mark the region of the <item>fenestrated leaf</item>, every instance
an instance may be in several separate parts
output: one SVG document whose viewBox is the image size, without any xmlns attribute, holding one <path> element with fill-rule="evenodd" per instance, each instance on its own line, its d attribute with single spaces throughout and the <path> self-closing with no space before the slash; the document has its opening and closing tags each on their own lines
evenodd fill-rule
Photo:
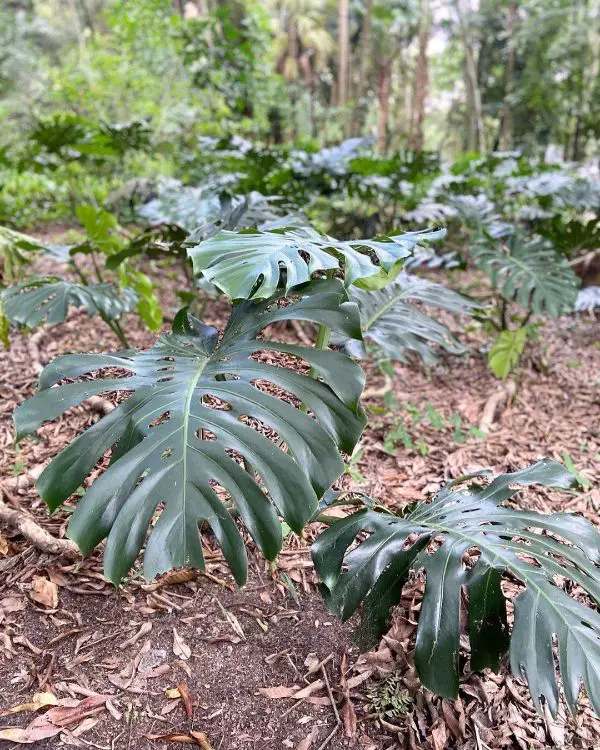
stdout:
<svg viewBox="0 0 600 750">
<path fill-rule="evenodd" d="M 479 267 L 489 273 L 491 283 L 505 299 L 515 302 L 523 308 L 538 314 L 547 314 L 557 317 L 572 310 L 576 301 L 580 282 L 566 260 L 558 255 L 550 243 L 539 237 L 527 240 L 521 231 L 516 230 L 500 238 L 484 236 L 474 244 L 472 251 L 475 261 Z"/>
<path fill-rule="evenodd" d="M 267 298 L 274 294 L 283 277 L 286 291 L 309 280 L 316 271 L 344 269 L 346 285 L 368 282 L 383 273 L 392 277 L 399 271 L 401 260 L 408 256 L 416 245 L 424 241 L 438 239 L 444 235 L 444 230 L 409 233 L 369 240 L 339 241 L 329 236 L 320 234 L 310 227 L 288 227 L 271 231 L 245 231 L 239 232 L 223 231 L 188 251 L 196 274 L 201 274 L 218 287 L 232 299 L 258 299 Z M 377 258 L 377 264 L 371 259 L 370 252 Z"/>
<path fill-rule="evenodd" d="M 226 505 L 233 504 L 263 554 L 272 560 L 283 544 L 279 512 L 291 528 L 299 532 L 316 510 L 319 498 L 344 470 L 339 450 L 351 453 L 366 422 L 359 403 L 365 375 L 357 365 L 340 352 L 317 350 L 256 337 L 267 325 L 292 319 L 323 323 L 351 337 L 361 335 L 357 307 L 344 299 L 343 284 L 334 280 L 313 282 L 302 290 L 300 300 L 279 308 L 276 300 L 236 305 L 220 342 L 218 331 L 182 314 L 176 316 L 173 334 L 161 337 L 151 351 L 61 356 L 45 368 L 40 380 L 40 392 L 17 409 L 15 419 L 19 438 L 91 395 L 114 390 L 133 392 L 131 396 L 65 448 L 42 473 L 36 486 L 52 510 L 71 495 L 107 450 L 112 449 L 111 464 L 80 500 L 69 524 L 69 534 L 85 553 L 106 537 L 105 570 L 110 580 L 119 581 L 135 561 L 157 510 L 158 514 L 147 541 L 143 567 L 150 578 L 173 567 L 204 566 L 198 525 L 205 520 L 211 526 L 239 583 L 245 580 L 247 563 L 244 545 Z M 264 363 L 252 356 L 261 350 L 301 358 L 324 382 L 287 368 Z M 52 387 L 61 380 L 117 367 L 132 373 L 128 378 L 103 377 Z M 273 395 L 273 386 L 293 395 L 310 410 L 307 414 L 283 397 Z M 261 425 L 278 434 L 275 443 L 260 430 Z M 215 483 L 230 497 L 225 504 Z M 247 470 L 231 454 L 242 456 Z"/>
<path fill-rule="evenodd" d="M 381 290 L 369 291 L 352 287 L 349 292 L 351 299 L 357 303 L 360 311 L 363 336 L 377 344 L 385 356 L 404 363 L 407 353 L 417 352 L 427 364 L 436 360 L 436 355 L 432 345 L 438 345 L 454 355 L 467 351 L 445 326 L 417 308 L 410 302 L 419 302 L 431 307 L 441 308 L 459 314 L 468 314 L 477 306 L 472 301 L 444 286 L 419 277 L 401 273 L 398 279 Z M 346 351 L 354 355 L 360 355 L 351 341 Z"/>
<path fill-rule="evenodd" d="M 313 558 L 328 606 L 345 620 L 363 603 L 365 625 L 374 639 L 384 630 L 392 606 L 397 603 L 410 570 L 425 572 L 426 582 L 418 623 L 414 664 L 425 686 L 446 697 L 456 697 L 459 680 L 459 608 L 461 587 L 468 592 L 472 662 L 473 668 L 496 667 L 508 641 L 505 601 L 500 588 L 500 577 L 506 570 L 525 585 L 516 598 L 514 624 L 510 638 L 510 654 L 513 671 L 527 680 L 537 708 L 543 695 L 553 715 L 558 707 L 558 685 L 553 653 L 554 638 L 558 644 L 558 664 L 567 705 L 575 711 L 582 682 L 596 712 L 600 714 L 600 616 L 597 611 L 570 597 L 555 581 L 562 576 L 578 585 L 595 602 L 600 601 L 600 533 L 583 517 L 565 513 L 547 515 L 503 506 L 518 490 L 513 487 L 534 484 L 568 489 L 575 477 L 557 462 L 543 461 L 517 472 L 500 476 L 486 486 L 474 484 L 462 489 L 451 483 L 430 503 L 423 503 L 404 518 L 367 508 L 333 524 L 313 545 Z M 464 566 L 464 554 L 471 549 L 481 553 L 472 567 Z M 370 534 L 357 547 L 352 546 L 357 535 Z"/>
<path fill-rule="evenodd" d="M 41 324 L 50 325 L 62 322 L 66 319 L 69 307 L 83 307 L 89 315 L 101 315 L 108 320 L 114 320 L 135 307 L 137 298 L 132 290 L 120 289 L 109 283 L 85 285 L 53 277 L 32 277 L 28 281 L 9 287 L 2 292 L 5 316 L 11 323 L 26 326 L 32 329 Z"/>
</svg>

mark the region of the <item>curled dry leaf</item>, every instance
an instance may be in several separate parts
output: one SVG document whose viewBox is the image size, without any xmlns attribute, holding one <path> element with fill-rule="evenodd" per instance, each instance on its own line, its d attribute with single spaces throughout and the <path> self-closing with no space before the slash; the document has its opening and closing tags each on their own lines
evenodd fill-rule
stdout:
<svg viewBox="0 0 600 750">
<path fill-rule="evenodd" d="M 147 634 L 152 630 L 152 623 L 149 621 L 145 621 L 141 626 L 139 630 L 132 636 L 126 640 L 119 644 L 119 649 L 123 650 L 129 646 L 133 645 L 141 638 Z"/>
<path fill-rule="evenodd" d="M 2 717 L 23 712 L 30 712 L 37 711 L 48 706 L 55 706 L 59 705 L 59 701 L 53 693 L 47 692 L 41 692 L 33 695 L 31 702 L 16 705 L 0 712 L 0 717 Z"/>
<path fill-rule="evenodd" d="M 166 742 L 186 744 L 194 744 L 205 750 L 213 750 L 213 749 L 209 742 L 205 733 L 197 731 L 191 731 L 186 734 L 177 732 L 158 734 L 151 734 L 145 735 L 146 739 Z"/>
<path fill-rule="evenodd" d="M 191 720 L 193 713 L 192 699 L 187 685 L 184 681 L 183 683 L 178 684 L 177 688 L 181 697 L 187 717 Z"/>
<path fill-rule="evenodd" d="M 40 604 L 50 609 L 56 609 L 58 606 L 58 588 L 57 584 L 42 576 L 33 576 L 33 588 L 30 594 L 31 599 Z"/>
<path fill-rule="evenodd" d="M 273 699 L 277 699 L 293 697 L 299 689 L 299 685 L 293 685 L 291 686 L 280 686 L 261 688 L 260 687 L 258 692 L 266 697 Z"/>
<path fill-rule="evenodd" d="M 318 736 L 319 729 L 315 726 L 307 736 L 297 745 L 296 750 L 310 750 L 314 742 Z"/>
<path fill-rule="evenodd" d="M 186 660 L 190 658 L 191 654 L 191 650 L 184 640 L 175 628 L 173 628 L 173 653 L 181 659 Z"/>
</svg>

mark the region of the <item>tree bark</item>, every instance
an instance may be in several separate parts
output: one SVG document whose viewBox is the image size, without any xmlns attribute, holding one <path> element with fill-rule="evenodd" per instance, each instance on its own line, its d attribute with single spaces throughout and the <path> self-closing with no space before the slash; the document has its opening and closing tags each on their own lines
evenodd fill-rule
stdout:
<svg viewBox="0 0 600 750">
<path fill-rule="evenodd" d="M 464 12 L 461 5 L 461 0 L 455 0 L 455 7 L 457 14 L 460 32 L 463 44 L 464 58 L 465 85 L 467 93 L 467 115 L 468 119 L 467 148 L 484 154 L 487 150 L 480 89 L 478 85 L 476 56 L 473 41 L 470 34 Z"/>
<path fill-rule="evenodd" d="M 389 90 L 390 68 L 390 63 L 389 59 L 385 59 L 378 62 L 378 100 L 379 104 L 378 125 L 378 150 L 381 154 L 385 154 L 387 147 L 387 128 L 389 113 Z"/>
<path fill-rule="evenodd" d="M 338 106 L 344 107 L 347 99 L 347 90 L 349 59 L 349 0 L 339 0 L 339 59 L 338 82 Z"/>
<path fill-rule="evenodd" d="M 517 0 L 511 0 L 508 14 L 507 37 L 507 58 L 505 72 L 505 88 L 502 119 L 502 125 L 499 143 L 500 149 L 505 151 L 510 149 L 512 145 L 512 124 L 511 97 L 513 89 L 513 85 L 515 61 L 515 54 L 514 37 L 517 14 Z"/>
<path fill-rule="evenodd" d="M 353 114 L 352 129 L 352 134 L 357 137 L 362 130 L 364 123 L 364 114 L 362 104 L 364 98 L 367 91 L 370 56 L 372 16 L 373 10 L 373 0 L 366 0 L 363 19 L 360 36 L 359 63 L 359 69 L 356 90 L 356 100 Z"/>
<path fill-rule="evenodd" d="M 428 50 L 430 23 L 430 13 L 428 0 L 420 0 L 419 47 L 417 65 L 415 73 L 411 119 L 411 123 L 408 144 L 409 148 L 419 152 L 423 150 L 424 144 L 424 129 L 425 107 L 429 81 L 427 48 Z"/>
</svg>

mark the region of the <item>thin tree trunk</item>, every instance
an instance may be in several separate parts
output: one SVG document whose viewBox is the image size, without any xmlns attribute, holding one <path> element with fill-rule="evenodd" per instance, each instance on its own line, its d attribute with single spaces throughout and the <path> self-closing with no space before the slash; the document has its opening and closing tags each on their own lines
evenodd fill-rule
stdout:
<svg viewBox="0 0 600 750">
<path fill-rule="evenodd" d="M 349 62 L 349 0 L 339 0 L 339 60 L 338 83 L 338 105 L 344 108 L 347 98 L 347 89 Z"/>
<path fill-rule="evenodd" d="M 582 42 L 579 55 L 580 63 L 579 69 L 578 94 L 577 101 L 575 107 L 575 116 L 572 157 L 576 161 L 582 160 L 583 155 L 582 132 L 583 117 L 585 101 L 586 65 L 587 59 L 588 41 L 589 41 L 587 34 Z M 577 10 L 577 20 L 580 25 L 580 28 L 584 28 L 588 10 L 588 4 L 587 0 L 580 0 Z"/>
<path fill-rule="evenodd" d="M 483 154 L 487 151 L 480 89 L 478 84 L 477 71 L 477 66 L 474 47 L 461 5 L 461 0 L 456 0 L 455 7 L 457 13 L 461 35 L 463 43 L 464 57 L 465 83 L 467 91 L 468 117 L 468 141 L 467 146 L 469 150 L 476 150 Z"/>
<path fill-rule="evenodd" d="M 427 49 L 429 41 L 430 15 L 428 0 L 420 0 L 419 47 L 417 65 L 415 73 L 411 119 L 411 123 L 408 144 L 409 148 L 415 151 L 422 151 L 424 146 L 424 129 L 425 107 L 429 82 Z"/>
<path fill-rule="evenodd" d="M 512 0 L 509 9 L 507 33 L 507 59 L 505 71 L 505 91 L 504 96 L 501 133 L 499 141 L 500 149 L 505 151 L 510 149 L 512 145 L 512 124 L 511 97 L 513 89 L 513 84 L 515 61 L 515 52 L 514 37 L 517 14 L 517 0 Z"/>
<path fill-rule="evenodd" d="M 364 115 L 362 105 L 367 89 L 369 64 L 370 60 L 371 33 L 373 6 L 373 0 L 366 0 L 363 20 L 360 37 L 359 62 L 359 70 L 356 91 L 356 101 L 353 114 L 352 130 L 352 134 L 356 136 L 359 135 L 364 124 Z"/>
<path fill-rule="evenodd" d="M 390 62 L 388 58 L 379 62 L 378 67 L 378 100 L 379 104 L 378 125 L 378 149 L 381 154 L 385 154 L 387 146 L 387 128 L 389 113 L 389 90 L 390 68 Z"/>
</svg>

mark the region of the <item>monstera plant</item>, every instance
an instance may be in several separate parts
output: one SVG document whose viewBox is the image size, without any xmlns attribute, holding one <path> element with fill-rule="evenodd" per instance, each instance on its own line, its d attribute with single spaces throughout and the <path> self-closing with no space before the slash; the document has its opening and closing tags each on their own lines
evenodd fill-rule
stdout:
<svg viewBox="0 0 600 750">
<path fill-rule="evenodd" d="M 500 580 L 506 571 L 526 587 L 518 597 L 510 644 L 513 668 L 528 679 L 536 703 L 543 694 L 553 711 L 558 700 L 552 646 L 556 637 L 567 702 L 576 705 L 581 677 L 596 707 L 600 704 L 600 618 L 582 599 L 600 600 L 600 535 L 586 520 L 567 514 L 549 516 L 518 510 L 507 504 L 515 485 L 541 484 L 566 488 L 574 478 L 558 464 L 547 462 L 494 480 L 489 486 L 447 487 L 433 502 L 420 504 L 403 517 L 372 504 L 340 520 L 322 513 L 344 468 L 343 455 L 352 454 L 367 420 L 359 402 L 365 380 L 362 369 L 346 352 L 328 347 L 332 334 L 345 341 L 349 352 L 369 334 L 383 346 L 395 345 L 393 326 L 414 335 L 414 320 L 403 321 L 405 300 L 412 297 L 463 313 L 467 302 L 435 287 L 399 276 L 402 263 L 418 245 L 440 236 L 439 232 L 410 233 L 367 240 L 338 241 L 303 225 L 264 230 L 223 231 L 189 248 L 195 274 L 211 282 L 232 300 L 232 313 L 222 333 L 191 316 L 185 307 L 176 316 L 170 333 L 161 335 L 151 350 L 58 356 L 41 374 L 39 392 L 14 412 L 19 439 L 93 395 L 117 392 L 123 396 L 116 407 L 68 445 L 41 474 L 36 487 L 51 509 L 56 509 L 80 488 L 99 461 L 110 455 L 108 466 L 77 501 L 67 532 L 85 554 L 105 539 L 105 574 L 117 584 L 125 577 L 144 547 L 144 572 L 149 578 L 177 566 L 204 567 L 202 535 L 212 532 L 239 585 L 246 581 L 247 565 L 243 529 L 266 558 L 274 560 L 282 546 L 282 521 L 297 532 L 317 517 L 332 525 L 314 544 L 314 558 L 328 606 L 345 620 L 362 605 L 371 635 L 381 632 L 408 576 L 423 571 L 427 579 L 417 638 L 416 664 L 425 684 L 446 696 L 456 695 L 460 669 L 459 614 L 463 588 L 470 595 L 471 668 L 496 667 L 510 636 Z M 282 322 L 303 321 L 319 327 L 314 347 L 279 341 Z M 579 588 L 577 600 L 570 597 L 556 582 L 567 577 Z M 436 333 L 414 339 L 445 344 Z M 380 295 L 366 304 L 362 292 Z"/>
</svg>

